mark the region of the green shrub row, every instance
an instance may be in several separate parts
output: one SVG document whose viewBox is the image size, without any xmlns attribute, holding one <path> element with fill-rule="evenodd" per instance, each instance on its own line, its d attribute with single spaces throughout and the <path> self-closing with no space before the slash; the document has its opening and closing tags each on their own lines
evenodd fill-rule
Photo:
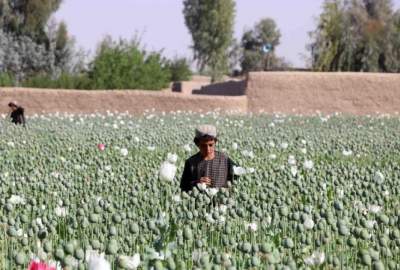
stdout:
<svg viewBox="0 0 400 270">
<path fill-rule="evenodd" d="M 162 57 L 161 53 L 155 52 L 147 52 L 139 48 L 138 42 L 127 42 L 121 41 L 117 43 L 110 40 L 104 40 L 101 44 L 93 60 L 86 71 L 76 74 L 63 73 L 55 79 L 49 74 L 37 74 L 29 77 L 22 82 L 16 83 L 12 76 L 6 73 L 0 74 L 0 86 L 10 86 L 17 85 L 25 87 L 40 88 L 67 89 L 130 89 L 159 90 L 167 87 L 171 81 L 176 81 L 189 80 L 191 76 L 190 63 L 184 58 L 177 58 L 170 60 Z"/>
<path fill-rule="evenodd" d="M 7 73 L 0 73 L 0 87 L 6 87 L 15 85 L 15 82 L 13 76 Z"/>
</svg>

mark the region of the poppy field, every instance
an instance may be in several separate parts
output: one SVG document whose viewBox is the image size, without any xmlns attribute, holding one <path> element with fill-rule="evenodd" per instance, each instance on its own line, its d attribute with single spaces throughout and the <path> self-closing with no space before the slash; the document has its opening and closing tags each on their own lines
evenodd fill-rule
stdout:
<svg viewBox="0 0 400 270">
<path fill-rule="evenodd" d="M 1 120 L 0 131 L 0 269 L 31 269 L 33 263 L 43 263 L 43 269 L 87 269 L 91 270 L 130 269 L 400 269 L 400 118 L 396 116 L 369 116 L 319 115 L 311 117 L 301 116 L 267 115 L 226 116 L 215 112 L 201 114 L 186 112 L 159 114 L 148 111 L 144 115 L 135 117 L 122 113 L 76 115 L 68 114 L 35 115 L 27 118 L 26 128 Z M 218 131 L 217 150 L 226 153 L 235 163 L 235 180 L 229 188 L 217 189 L 200 186 L 188 193 L 180 192 L 179 184 L 185 160 L 198 151 L 193 141 L 195 127 L 201 124 L 214 124 Z"/>
</svg>

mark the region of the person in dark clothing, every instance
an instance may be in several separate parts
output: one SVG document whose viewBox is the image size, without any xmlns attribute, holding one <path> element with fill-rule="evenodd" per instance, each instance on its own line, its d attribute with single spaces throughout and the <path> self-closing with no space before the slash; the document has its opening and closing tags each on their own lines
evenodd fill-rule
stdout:
<svg viewBox="0 0 400 270">
<path fill-rule="evenodd" d="M 207 187 L 216 188 L 228 187 L 228 182 L 233 183 L 234 177 L 233 170 L 234 162 L 227 156 L 223 153 L 215 150 L 215 146 L 217 142 L 217 137 L 216 128 L 211 125 L 202 125 L 196 129 L 194 141 L 200 151 L 186 160 L 181 180 L 180 187 L 182 191 L 190 191 L 198 184 L 205 184 Z"/>
<path fill-rule="evenodd" d="M 17 124 L 21 124 L 25 126 L 25 121 L 24 110 L 25 109 L 20 106 L 14 101 L 13 101 L 8 104 L 11 110 L 10 116 L 11 120 L 12 123 Z"/>
</svg>

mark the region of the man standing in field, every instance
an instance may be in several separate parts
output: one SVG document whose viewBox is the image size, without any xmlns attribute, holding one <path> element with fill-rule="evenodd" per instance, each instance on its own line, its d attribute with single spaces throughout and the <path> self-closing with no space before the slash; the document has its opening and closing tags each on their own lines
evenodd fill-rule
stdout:
<svg viewBox="0 0 400 270">
<path fill-rule="evenodd" d="M 229 182 L 233 183 L 233 168 L 234 164 L 232 160 L 223 153 L 215 150 L 215 148 L 217 141 L 217 134 L 216 127 L 211 125 L 203 125 L 196 128 L 194 142 L 199 149 L 199 152 L 186 160 L 181 180 L 180 187 L 182 191 L 190 191 L 198 184 L 204 184 L 208 187 L 217 188 L 227 187 Z"/>
<path fill-rule="evenodd" d="M 11 122 L 18 125 L 19 124 L 23 124 L 21 125 L 25 126 L 25 123 L 24 108 L 18 105 L 16 101 L 12 101 L 10 102 L 9 102 L 8 106 L 10 109 L 10 114 Z"/>
</svg>

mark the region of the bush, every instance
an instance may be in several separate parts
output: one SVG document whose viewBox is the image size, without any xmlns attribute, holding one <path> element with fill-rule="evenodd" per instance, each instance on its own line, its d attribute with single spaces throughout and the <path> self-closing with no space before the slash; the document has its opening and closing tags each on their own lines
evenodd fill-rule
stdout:
<svg viewBox="0 0 400 270">
<path fill-rule="evenodd" d="M 190 68 L 190 64 L 188 60 L 185 58 L 174 58 L 176 59 L 170 61 L 168 65 L 171 73 L 171 81 L 175 82 L 178 81 L 185 81 L 190 80 L 191 76 L 192 76 L 192 72 Z"/>
<path fill-rule="evenodd" d="M 91 65 L 91 69 L 89 76 L 93 82 L 93 87 L 97 89 L 134 89 L 157 90 L 167 87 L 170 81 L 171 74 L 166 61 L 162 58 L 160 54 L 154 52 L 147 54 L 144 50 L 140 50 L 138 42 L 129 42 L 121 41 L 117 44 L 109 39 L 105 39 L 101 44 L 94 60 Z"/>
<path fill-rule="evenodd" d="M 92 89 L 92 83 L 90 79 L 89 79 L 87 75 L 73 75 L 62 73 L 57 79 L 53 79 L 47 74 L 43 75 L 39 75 L 33 76 L 29 78 L 22 82 L 22 87 L 41 88 L 64 89 Z"/>
<path fill-rule="evenodd" d="M 14 78 L 10 75 L 7 73 L 0 73 L 0 87 L 14 86 L 15 85 Z"/>
</svg>

